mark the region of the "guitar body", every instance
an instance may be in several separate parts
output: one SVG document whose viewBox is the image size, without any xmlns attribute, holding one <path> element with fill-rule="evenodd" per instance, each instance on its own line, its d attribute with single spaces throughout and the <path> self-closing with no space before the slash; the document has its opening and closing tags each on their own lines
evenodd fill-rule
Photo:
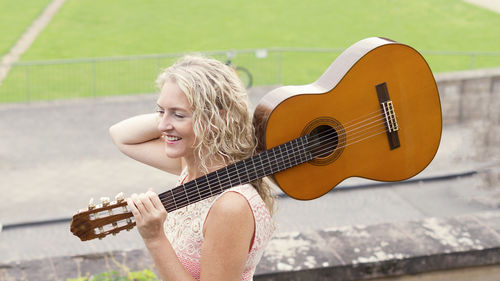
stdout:
<svg viewBox="0 0 500 281">
<path fill-rule="evenodd" d="M 381 38 L 368 38 L 355 44 L 342 53 L 319 79 L 312 84 L 301 86 L 287 86 L 275 89 L 263 97 L 256 109 L 254 119 L 260 150 L 269 149 L 306 134 L 321 126 L 333 128 L 337 137 L 331 148 L 315 159 L 275 174 L 271 178 L 286 194 L 296 199 L 307 200 L 322 196 L 345 179 L 351 177 L 359 177 L 381 181 L 398 181 L 408 179 L 423 170 L 431 161 L 436 153 L 440 142 L 442 126 L 441 109 L 438 90 L 433 76 L 426 62 L 418 52 L 409 46 Z M 380 94 L 377 85 L 384 84 L 397 120 L 397 130 L 389 136 L 387 132 L 388 125 L 381 108 Z"/>
</svg>

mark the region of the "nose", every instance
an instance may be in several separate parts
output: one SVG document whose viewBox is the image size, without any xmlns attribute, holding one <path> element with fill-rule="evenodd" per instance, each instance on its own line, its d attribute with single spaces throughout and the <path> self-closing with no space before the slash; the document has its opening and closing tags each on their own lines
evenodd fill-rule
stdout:
<svg viewBox="0 0 500 281">
<path fill-rule="evenodd" d="M 170 119 L 167 114 L 163 114 L 163 115 L 159 117 L 158 127 L 157 127 L 159 131 L 165 131 L 172 130 L 173 128 L 173 126 L 170 120 Z"/>
</svg>

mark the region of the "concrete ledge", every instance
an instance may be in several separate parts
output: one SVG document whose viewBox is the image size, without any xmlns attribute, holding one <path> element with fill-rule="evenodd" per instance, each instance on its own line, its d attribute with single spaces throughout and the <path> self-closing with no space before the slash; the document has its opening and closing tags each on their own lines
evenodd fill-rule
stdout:
<svg viewBox="0 0 500 281">
<path fill-rule="evenodd" d="M 487 121 L 497 125 L 500 123 L 500 114 L 498 110 L 500 103 L 498 96 L 500 93 L 500 68 L 491 68 L 489 69 L 482 69 L 443 73 L 436 74 L 435 77 L 440 93 L 444 124 L 451 124 L 464 123 L 476 121 Z"/>
<path fill-rule="evenodd" d="M 305 233 L 285 233 L 276 235 L 271 241 L 257 269 L 255 280 L 363 280 L 375 278 L 419 274 L 429 272 L 471 267 L 494 265 L 500 265 L 500 211 L 445 218 L 427 218 L 423 220 L 362 226 L 346 226 Z M 153 263 L 146 250 L 132 250 L 107 253 L 16 262 L 0 265 L 0 280 L 58 280 L 100 273 L 112 270 L 123 272 L 147 269 L 155 270 Z"/>
<path fill-rule="evenodd" d="M 254 280 L 359 280 L 421 273 L 485 265 L 500 264 L 500 213 L 492 212 L 448 218 L 429 218 L 419 221 L 362 226 L 351 226 L 328 229 L 312 233 L 290 233 L 277 236 L 271 242 L 258 268 L 258 276 Z"/>
</svg>

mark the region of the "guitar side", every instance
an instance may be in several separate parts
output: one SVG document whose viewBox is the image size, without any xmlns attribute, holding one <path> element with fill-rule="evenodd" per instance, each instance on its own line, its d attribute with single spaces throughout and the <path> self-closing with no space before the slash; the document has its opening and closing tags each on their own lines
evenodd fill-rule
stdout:
<svg viewBox="0 0 500 281">
<path fill-rule="evenodd" d="M 345 179 L 351 177 L 360 177 L 382 181 L 397 181 L 409 178 L 419 173 L 430 163 L 437 151 L 441 135 L 441 110 L 438 91 L 434 78 L 427 64 L 418 52 L 408 46 L 380 38 L 371 38 L 360 41 L 346 50 L 318 80 L 312 84 L 303 86 L 289 86 L 276 89 L 264 97 L 254 113 L 257 134 L 260 140 L 260 149 L 268 149 L 309 132 L 307 128 L 324 125 L 334 127 L 338 136 L 338 143 L 331 143 L 337 148 L 319 158 L 278 173 L 273 176 L 274 181 L 285 193 L 294 198 L 304 200 L 314 199 L 328 192 Z M 397 147 L 390 142 L 385 121 L 380 122 L 382 116 L 380 94 L 376 86 L 384 84 L 397 120 L 398 129 L 394 134 L 397 138 Z"/>
</svg>

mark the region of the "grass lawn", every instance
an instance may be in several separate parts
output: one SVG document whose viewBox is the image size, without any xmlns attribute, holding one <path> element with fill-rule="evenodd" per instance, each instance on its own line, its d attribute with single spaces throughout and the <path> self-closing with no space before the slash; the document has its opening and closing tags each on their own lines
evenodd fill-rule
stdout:
<svg viewBox="0 0 500 281">
<path fill-rule="evenodd" d="M 471 62 L 469 57 L 460 55 L 455 56 L 426 54 L 425 50 L 495 52 L 500 52 L 500 14 L 456 0 L 326 0 L 318 1 L 274 0 L 234 1 L 220 0 L 150 0 L 146 1 L 122 0 L 68 0 L 55 17 L 23 57 L 21 61 L 86 58 L 148 54 L 181 53 L 185 52 L 279 47 L 330 48 L 346 48 L 361 39 L 373 36 L 387 37 L 410 45 L 423 52 L 434 72 L 469 69 Z M 13 70 L 9 78 L 0 89 L 0 101 L 16 100 L 18 95 L 32 99 L 48 99 L 59 97 L 122 94 L 154 91 L 153 82 L 160 68 L 169 65 L 172 60 L 155 61 L 146 60 L 139 62 L 69 64 L 58 67 L 31 66 L 28 70 L 24 67 Z M 236 57 L 235 62 L 250 69 L 255 77 L 254 81 L 258 85 L 280 82 L 284 84 L 302 84 L 315 81 L 339 53 L 285 53 L 281 56 L 270 54 L 266 60 L 259 60 L 252 54 Z M 477 57 L 473 64 L 476 68 L 500 66 L 500 56 Z M 88 82 L 89 77 L 99 78 Z M 126 71 L 128 66 L 134 71 Z M 282 68 L 277 70 L 278 63 Z"/>
<path fill-rule="evenodd" d="M 52 1 L 48 0 L 25 0 L 21 1 L 17 0 L 0 0 L 0 57 L 7 53 L 14 44 L 35 18 L 39 16 L 47 5 Z"/>
</svg>

